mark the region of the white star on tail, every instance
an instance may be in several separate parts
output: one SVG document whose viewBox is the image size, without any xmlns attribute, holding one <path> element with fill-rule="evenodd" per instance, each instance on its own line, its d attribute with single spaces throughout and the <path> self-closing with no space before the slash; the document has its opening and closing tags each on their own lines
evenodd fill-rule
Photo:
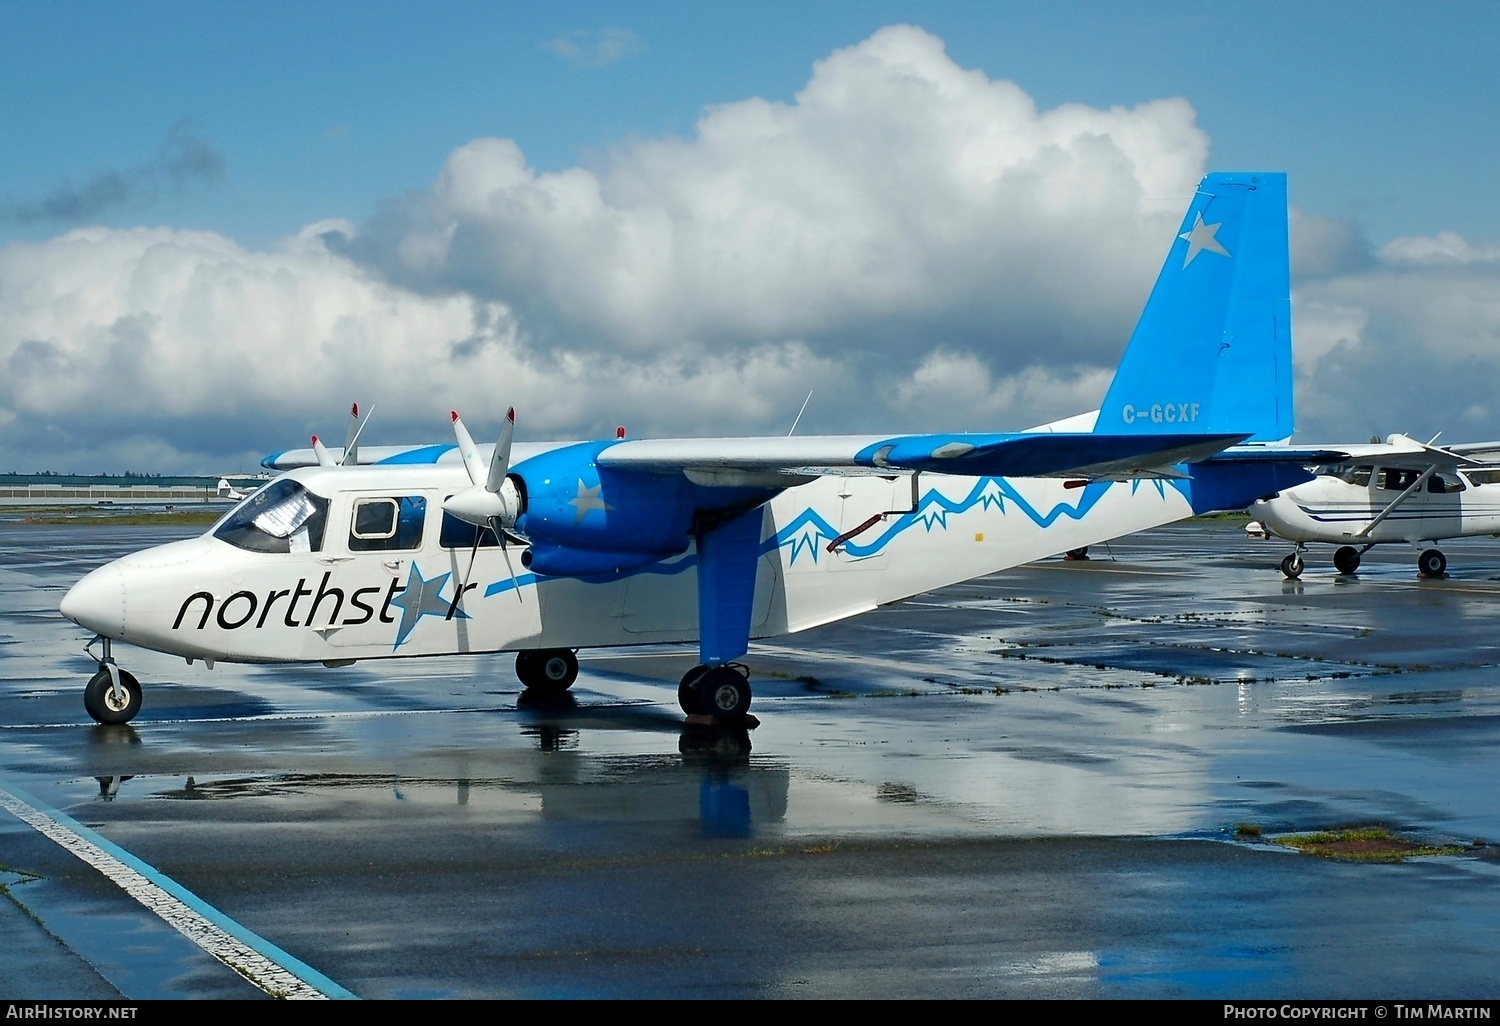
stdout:
<svg viewBox="0 0 1500 1026">
<path fill-rule="evenodd" d="M 1183 265 L 1185 269 L 1201 251 L 1206 250 L 1228 258 L 1232 255 L 1216 240 L 1216 233 L 1223 223 L 1205 224 L 1200 211 L 1196 216 L 1195 224 L 1191 230 L 1180 234 L 1179 238 L 1187 240 L 1189 244 L 1188 251 Z"/>
</svg>

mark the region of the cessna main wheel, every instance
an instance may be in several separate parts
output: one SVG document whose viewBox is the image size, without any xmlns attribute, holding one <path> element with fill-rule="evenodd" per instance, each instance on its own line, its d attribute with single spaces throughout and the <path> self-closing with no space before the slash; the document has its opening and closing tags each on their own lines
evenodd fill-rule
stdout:
<svg viewBox="0 0 1500 1026">
<path fill-rule="evenodd" d="M 1441 551 L 1434 548 L 1423 551 L 1419 557 L 1418 562 L 1419 571 L 1422 576 L 1434 578 L 1442 577 L 1445 573 L 1446 567 L 1446 557 Z"/>
<path fill-rule="evenodd" d="M 516 675 L 526 690 L 543 695 L 560 695 L 568 690 L 577 679 L 579 667 L 575 652 L 565 649 L 531 650 L 518 652 L 516 662 Z"/>
<path fill-rule="evenodd" d="M 99 724 L 114 725 L 128 723 L 136 716 L 142 706 L 143 696 L 141 687 L 136 677 L 125 670 L 117 670 L 123 696 L 116 695 L 109 669 L 102 665 L 86 686 L 84 694 L 85 707 L 90 716 Z"/>
<path fill-rule="evenodd" d="M 1354 546 L 1343 546 L 1336 550 L 1333 559 L 1336 569 L 1342 574 L 1351 575 L 1357 572 L 1361 562 L 1360 552 Z"/>
</svg>

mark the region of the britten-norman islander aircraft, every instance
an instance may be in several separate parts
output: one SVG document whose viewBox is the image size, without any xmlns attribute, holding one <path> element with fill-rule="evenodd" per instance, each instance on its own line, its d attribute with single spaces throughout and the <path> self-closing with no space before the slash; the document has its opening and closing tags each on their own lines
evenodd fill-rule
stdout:
<svg viewBox="0 0 1500 1026">
<path fill-rule="evenodd" d="M 1332 561 L 1340 574 L 1356 574 L 1364 552 L 1380 543 L 1405 542 L 1419 551 L 1417 563 L 1421 576 L 1440 577 L 1446 572 L 1447 558 L 1434 543 L 1447 538 L 1500 534 L 1500 442 L 1479 442 L 1440 447 L 1395 433 L 1383 443 L 1337 447 L 1348 455 L 1345 461 L 1320 468 L 1317 478 L 1256 502 L 1249 509 L 1268 533 L 1297 544 L 1282 560 L 1279 567 L 1288 578 L 1299 578 L 1305 567 L 1302 555 L 1308 541 L 1338 545 Z"/>
<path fill-rule="evenodd" d="M 85 689 L 85 708 L 100 723 L 127 723 L 142 707 L 141 685 L 112 656 L 116 640 L 202 661 L 351 663 L 376 658 L 515 652 L 518 679 L 531 693 L 560 693 L 575 681 L 582 647 L 697 641 L 700 662 L 678 682 L 683 711 L 739 723 L 752 701 L 744 657 L 750 641 L 801 631 L 944 586 L 1212 510 L 1238 510 L 1264 495 L 1312 478 L 1303 465 L 1338 457 L 1271 445 L 1293 434 L 1285 175 L 1278 173 L 1215 173 L 1201 181 L 1100 410 L 1019 433 L 628 440 L 513 444 L 513 409 L 489 452 L 475 445 L 455 412 L 456 445 L 354 450 L 357 432 L 339 453 L 322 446 L 267 457 L 267 469 L 290 469 L 238 505 L 204 535 L 120 558 L 82 578 L 60 603 L 63 615 L 98 635 L 85 647 L 100 665 Z"/>
</svg>

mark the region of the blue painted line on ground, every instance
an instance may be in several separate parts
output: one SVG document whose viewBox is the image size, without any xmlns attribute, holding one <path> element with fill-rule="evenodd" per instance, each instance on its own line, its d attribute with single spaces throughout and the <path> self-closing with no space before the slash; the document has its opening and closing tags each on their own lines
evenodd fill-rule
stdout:
<svg viewBox="0 0 1500 1026">
<path fill-rule="evenodd" d="M 93 845 L 131 869 L 213 925 L 269 960 L 274 962 L 333 999 L 358 999 L 356 995 L 282 949 L 247 929 L 147 863 L 60 811 L 52 808 L 0 777 L 0 788 L 65 829 Z"/>
</svg>

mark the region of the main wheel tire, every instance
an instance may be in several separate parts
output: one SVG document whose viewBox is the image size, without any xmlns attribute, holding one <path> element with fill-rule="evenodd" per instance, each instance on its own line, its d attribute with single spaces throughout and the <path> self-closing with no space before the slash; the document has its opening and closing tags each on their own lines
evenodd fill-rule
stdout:
<svg viewBox="0 0 1500 1026">
<path fill-rule="evenodd" d="M 725 722 L 739 722 L 746 716 L 751 700 L 751 691 L 748 678 L 739 670 L 727 665 L 711 667 L 694 683 L 698 704 L 703 712 Z"/>
<path fill-rule="evenodd" d="M 1300 577 L 1305 567 L 1301 555 L 1295 552 L 1284 557 L 1280 564 L 1280 568 L 1286 578 L 1294 580 Z"/>
<path fill-rule="evenodd" d="M 1361 562 L 1359 550 L 1351 546 L 1342 546 L 1334 553 L 1333 562 L 1340 574 L 1351 575 L 1357 572 Z"/>
<path fill-rule="evenodd" d="M 699 679 L 710 669 L 706 665 L 699 664 L 691 668 L 681 679 L 678 690 L 678 703 L 686 715 L 706 714 L 707 710 L 702 706 L 696 685 Z"/>
<path fill-rule="evenodd" d="M 566 649 L 523 651 L 517 654 L 516 674 L 525 689 L 546 695 L 559 695 L 567 691 L 577 679 L 579 667 L 576 654 Z"/>
<path fill-rule="evenodd" d="M 1446 566 L 1446 557 L 1441 551 L 1434 548 L 1423 551 L 1420 555 L 1418 561 L 1418 566 L 1420 574 L 1426 577 L 1436 578 L 1441 577 L 1445 574 Z"/>
<path fill-rule="evenodd" d="M 115 725 L 128 723 L 136 716 L 142 706 L 143 698 L 142 689 L 136 677 L 125 670 L 117 670 L 126 700 L 122 705 L 115 696 L 110 671 L 102 665 L 87 683 L 84 694 L 85 707 L 90 716 L 100 724 Z"/>
</svg>

